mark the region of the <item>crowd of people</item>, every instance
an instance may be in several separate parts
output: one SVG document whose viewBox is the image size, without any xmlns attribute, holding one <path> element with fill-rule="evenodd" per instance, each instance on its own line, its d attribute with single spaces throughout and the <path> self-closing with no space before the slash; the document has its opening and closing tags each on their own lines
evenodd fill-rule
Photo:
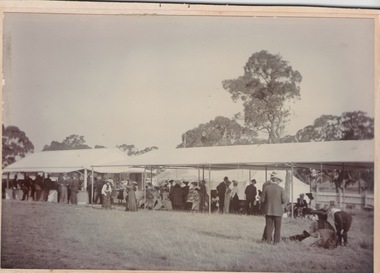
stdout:
<svg viewBox="0 0 380 273">
<path fill-rule="evenodd" d="M 246 198 L 245 205 L 241 207 L 238 195 L 238 181 L 234 180 L 230 181 L 226 176 L 211 194 L 211 211 L 222 213 L 244 213 L 248 215 L 261 214 L 265 215 L 265 225 L 262 238 L 263 242 L 276 244 L 283 240 L 296 240 L 301 241 L 314 240 L 313 244 L 329 249 L 334 248 L 338 245 L 345 245 L 349 242 L 347 234 L 351 226 L 352 216 L 346 212 L 332 206 L 328 208 L 316 210 L 308 207 L 307 203 L 304 199 L 304 194 L 300 195 L 294 207 L 294 216 L 316 215 L 319 220 L 313 221 L 308 231 L 304 230 L 303 233 L 285 238 L 281 238 L 281 227 L 284 208 L 288 202 L 283 187 L 279 186 L 282 180 L 275 171 L 271 173 L 270 179 L 263 184 L 261 191 L 256 188 L 256 180 L 252 179 L 246 187 L 244 193 Z M 127 180 L 114 183 L 112 178 L 104 179 L 100 174 L 86 186 L 90 204 L 101 204 L 104 209 L 111 209 L 116 196 L 119 205 L 125 205 L 125 211 L 136 211 L 140 208 L 151 210 L 167 210 L 201 212 L 209 211 L 209 197 L 205 181 L 189 182 L 178 180 L 164 181 L 158 186 L 148 181 L 141 195 L 137 196 L 138 182 Z M 12 199 L 17 199 L 16 190 L 23 190 L 22 200 L 47 201 L 51 190 L 57 190 L 57 202 L 63 205 L 67 203 L 77 205 L 78 201 L 77 195 L 81 187 L 78 173 L 64 174 L 60 175 L 57 181 L 52 181 L 49 174 L 36 174 L 34 179 L 27 175 L 20 181 L 16 174 L 11 183 Z M 328 214 L 334 220 L 335 228 L 327 221 Z M 5 198 L 5 188 L 3 183 L 3 198 Z"/>
<path fill-rule="evenodd" d="M 30 175 L 25 175 L 23 180 L 18 179 L 18 175 L 15 175 L 13 179 L 10 181 L 11 197 L 13 199 L 18 199 L 17 192 L 21 190 L 22 192 L 22 196 L 21 200 L 24 201 L 30 200 L 37 201 L 48 201 L 50 191 L 58 191 L 58 200 L 62 203 L 68 203 L 77 204 L 77 194 L 80 189 L 79 176 L 75 173 L 70 176 L 64 175 L 57 181 L 53 181 L 50 176 L 50 174 L 41 173 L 37 173 L 33 179 Z M 2 198 L 5 199 L 5 194 L 6 184 L 7 183 L 3 182 L 3 193 Z"/>
</svg>

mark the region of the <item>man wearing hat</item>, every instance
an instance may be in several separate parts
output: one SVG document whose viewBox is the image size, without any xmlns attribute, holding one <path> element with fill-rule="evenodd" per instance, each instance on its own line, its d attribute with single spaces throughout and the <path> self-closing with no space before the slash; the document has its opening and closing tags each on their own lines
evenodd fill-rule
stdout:
<svg viewBox="0 0 380 273">
<path fill-rule="evenodd" d="M 273 243 L 276 244 L 280 242 L 281 234 L 281 224 L 283 212 L 283 205 L 287 202 L 284 189 L 278 185 L 282 180 L 276 173 L 272 173 L 271 178 L 271 183 L 266 186 L 263 191 L 261 198 L 263 205 L 263 213 L 265 216 L 266 221 L 266 225 L 264 231 L 264 241 L 271 243 L 272 239 L 273 228 L 274 230 L 274 238 Z"/>
<path fill-rule="evenodd" d="M 245 191 L 246 199 L 246 209 L 247 215 L 251 215 L 253 212 L 254 205 L 257 193 L 257 190 L 255 186 L 257 180 L 253 179 L 249 182 L 251 183 L 246 187 Z"/>
<path fill-rule="evenodd" d="M 222 213 L 223 213 L 224 209 L 225 197 L 227 187 L 227 183 L 231 183 L 230 182 L 227 176 L 225 178 L 224 176 L 224 181 L 219 184 L 216 189 L 217 190 L 217 194 L 219 198 L 219 212 Z"/>
</svg>

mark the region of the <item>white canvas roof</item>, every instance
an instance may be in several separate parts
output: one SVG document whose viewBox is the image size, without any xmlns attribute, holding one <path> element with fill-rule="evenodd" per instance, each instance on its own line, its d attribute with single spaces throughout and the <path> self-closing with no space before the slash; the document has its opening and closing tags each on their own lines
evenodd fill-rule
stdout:
<svg viewBox="0 0 380 273">
<path fill-rule="evenodd" d="M 96 164 L 101 165 L 106 165 L 113 162 L 118 162 L 128 160 L 128 156 L 117 148 L 110 149 L 106 148 L 99 149 L 88 149 L 72 150 L 50 151 L 38 152 L 31 154 L 20 160 L 10 165 L 3 169 L 3 172 L 48 172 L 55 173 L 70 172 L 85 169 L 92 170 L 91 166 Z M 130 168 L 125 166 L 123 167 L 107 167 L 95 168 L 94 171 L 106 173 L 111 173 L 130 172 Z"/>
<path fill-rule="evenodd" d="M 240 168 L 263 169 L 267 167 L 272 167 L 278 169 L 290 168 L 291 164 L 311 168 L 320 168 L 322 163 L 324 168 L 341 168 L 344 164 L 344 168 L 369 168 L 373 167 L 374 157 L 374 140 L 358 140 L 356 141 L 342 141 L 320 142 L 296 143 L 248 145 L 224 146 L 174 149 L 168 150 L 156 150 L 149 153 L 112 164 L 112 166 L 158 166 L 189 167 L 212 166 L 213 169 L 233 169 Z"/>
</svg>

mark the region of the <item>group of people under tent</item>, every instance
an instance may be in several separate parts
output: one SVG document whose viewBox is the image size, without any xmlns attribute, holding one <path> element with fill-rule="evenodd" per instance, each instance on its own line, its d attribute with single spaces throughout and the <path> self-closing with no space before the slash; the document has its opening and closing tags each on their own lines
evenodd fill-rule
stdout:
<svg viewBox="0 0 380 273">
<path fill-rule="evenodd" d="M 69 174 L 65 173 L 60 175 L 57 181 L 52 180 L 49 173 L 40 172 L 32 176 L 25 172 L 23 179 L 19 179 L 17 173 L 10 182 L 11 199 L 18 200 L 17 191 L 22 190 L 22 195 L 21 200 L 24 201 L 32 200 L 45 202 L 49 200 L 50 191 L 58 191 L 57 199 L 58 203 L 71 204 L 77 205 L 78 201 L 77 194 L 81 188 L 81 184 L 78 173 L 71 173 Z M 6 199 L 6 182 L 2 181 L 2 198 Z"/>
</svg>

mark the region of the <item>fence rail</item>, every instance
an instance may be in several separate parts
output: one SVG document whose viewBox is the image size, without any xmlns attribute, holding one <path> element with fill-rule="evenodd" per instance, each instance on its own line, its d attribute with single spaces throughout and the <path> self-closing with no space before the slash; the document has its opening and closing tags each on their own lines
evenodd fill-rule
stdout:
<svg viewBox="0 0 380 273">
<path fill-rule="evenodd" d="M 369 209 L 374 209 L 374 193 L 364 193 L 360 194 L 354 193 L 346 193 L 345 196 L 341 195 L 340 201 L 341 203 L 340 207 L 343 209 L 352 209 L 356 210 Z M 337 206 L 339 206 L 339 194 L 335 193 L 327 192 L 318 192 L 317 197 L 317 204 L 320 207 L 333 203 Z"/>
</svg>

